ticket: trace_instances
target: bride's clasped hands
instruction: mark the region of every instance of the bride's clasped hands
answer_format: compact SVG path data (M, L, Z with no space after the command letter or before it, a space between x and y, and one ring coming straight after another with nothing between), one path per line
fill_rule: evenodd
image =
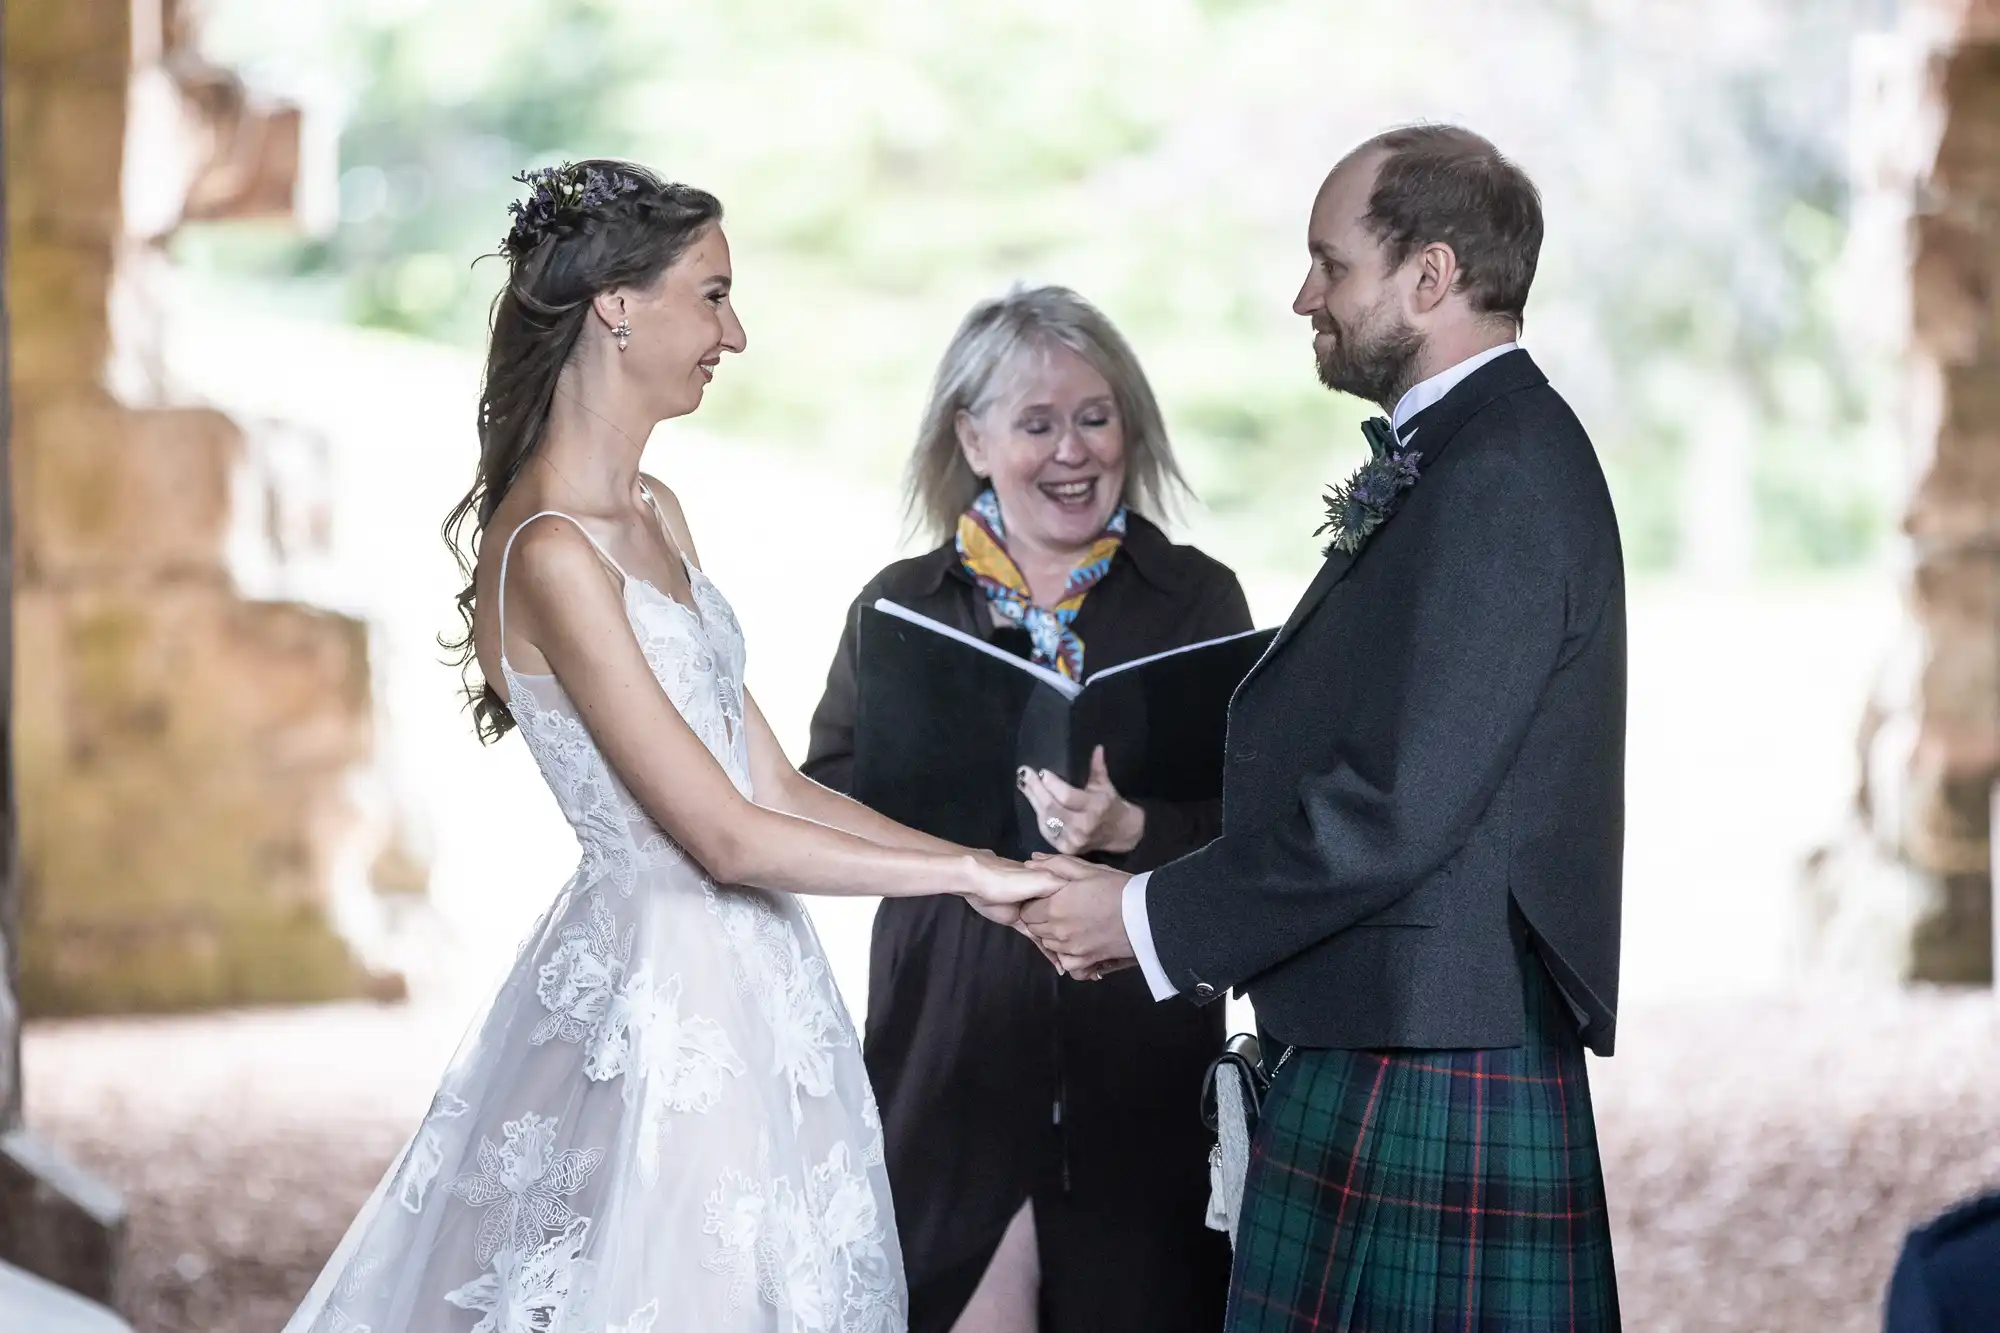
M1026 863L1013 861L988 851L968 850L963 858L963 872L967 886L957 891L976 911L995 923L1020 929L1032 939L1036 938L1020 924L1023 906L1058 892L1068 881L1058 870L1039 859Z

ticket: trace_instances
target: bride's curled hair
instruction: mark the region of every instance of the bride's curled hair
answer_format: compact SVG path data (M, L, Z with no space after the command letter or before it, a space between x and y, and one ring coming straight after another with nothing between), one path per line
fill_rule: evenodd
M542 437L562 369L573 353L596 295L612 287L643 287L655 281L707 228L720 221L723 207L714 196L693 187L664 181L643 166L617 160L591 160L519 175L530 193L510 208L515 220L498 253L508 266L507 281L492 306L489 344L478 410L479 461L474 484L444 519L443 534L468 582L457 598L464 634L440 640L463 672L477 731L484 740L499 739L515 722L502 699L478 674L473 632L476 559L484 530Z

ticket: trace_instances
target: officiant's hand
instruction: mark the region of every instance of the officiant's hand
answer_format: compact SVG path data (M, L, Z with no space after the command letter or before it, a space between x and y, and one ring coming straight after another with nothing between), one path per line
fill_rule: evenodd
M1093 750L1087 785L1079 790L1047 770L1019 769L1016 782L1036 811L1038 832L1049 845L1065 855L1082 856L1092 852L1127 853L1136 848L1144 833L1147 818L1143 808L1122 798L1111 782L1102 745Z
M1066 882L1057 894L1022 905L1020 923L1037 937L1045 952L1054 955L1060 969L1072 977L1094 979L1131 965L1136 959L1124 927L1122 896L1129 874L1098 865L1065 858L1038 858L1033 864L1051 869Z

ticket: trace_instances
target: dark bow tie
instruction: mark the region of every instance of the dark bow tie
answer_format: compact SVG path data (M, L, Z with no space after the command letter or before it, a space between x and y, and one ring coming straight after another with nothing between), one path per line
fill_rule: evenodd
M1399 449L1401 445L1389 419L1377 416L1367 419L1362 424L1361 429L1370 449L1372 457L1381 458Z

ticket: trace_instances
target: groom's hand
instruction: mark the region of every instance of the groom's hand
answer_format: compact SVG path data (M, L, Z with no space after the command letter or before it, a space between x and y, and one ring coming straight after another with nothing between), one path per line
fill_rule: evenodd
M1045 952L1054 955L1060 969L1072 976L1091 980L1132 965L1135 955L1125 932L1122 908L1123 889L1130 876L1118 870L1066 858L1037 856L1036 862L1049 868L1070 882L1050 897L1023 904L1020 923L1039 940Z

